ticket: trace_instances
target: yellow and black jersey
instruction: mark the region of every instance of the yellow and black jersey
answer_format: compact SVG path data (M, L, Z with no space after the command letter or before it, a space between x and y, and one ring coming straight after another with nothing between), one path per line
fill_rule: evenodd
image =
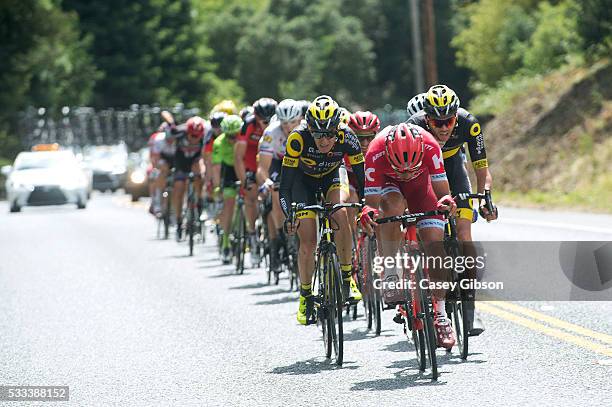
M314 139L308 129L306 124L302 123L289 134L286 145L286 152L283 162L283 167L290 168L296 168L304 174L312 177L319 178L331 172L342 164L344 156L346 155L351 165L365 162L357 137L347 126L341 125L337 133L337 140L332 150L327 153L320 152L316 146Z
M484 138L482 131L481 126L476 117L463 108L459 108L457 114L457 124L451 136L442 147L443 158L446 159L451 157L459 152L464 143L468 143L469 156L475 169L488 167ZM407 123L415 124L430 131L428 127L425 112L421 111L408 119Z
M282 161L281 178L279 192L283 209L287 215L287 207L292 201L292 187L297 177L302 175L316 179L322 179L335 171L342 165L346 155L356 176L359 186L357 193L362 197L365 180L364 159L357 136L351 131L349 127L341 124L338 130L335 143L331 151L325 154L319 151L311 134L305 122L303 122L288 135L286 146L286 153Z

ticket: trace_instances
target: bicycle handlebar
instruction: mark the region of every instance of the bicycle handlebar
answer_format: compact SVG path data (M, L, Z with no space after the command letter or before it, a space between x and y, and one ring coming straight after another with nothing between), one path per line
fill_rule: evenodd
M302 210L309 210L314 211L318 213L322 212L326 212L330 215L341 209L346 208L361 208L363 204L357 203L336 203L338 204L325 203L322 205L310 205L296 204L295 202L291 204L291 211L292 223L295 222L296 212Z
M432 210L427 212L398 215L379 219L373 220L377 223L380 224L396 222L400 222L401 221L410 223L415 222L421 218L429 216L435 216L442 215L447 216L449 211Z
M486 208L489 213L497 213L497 207L493 203L490 190L485 189L484 194L476 193L477 194L471 193L462 193L458 194L453 198L458 198L462 200L469 199L484 199Z

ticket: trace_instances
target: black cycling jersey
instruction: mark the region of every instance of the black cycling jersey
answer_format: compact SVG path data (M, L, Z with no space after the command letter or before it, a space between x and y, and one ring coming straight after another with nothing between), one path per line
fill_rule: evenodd
M486 155L485 145L481 127L476 117L463 108L459 108L457 114L457 122L452 134L442 148L443 158L446 159L457 154L465 143L467 143L471 161L475 169L488 167L488 161ZM407 123L415 124L431 132L431 129L427 126L426 113L423 111L417 113L408 119Z
M320 179L333 172L342 165L344 156L347 155L358 181L358 190L359 198L363 197L365 179L364 164L364 159L358 139L355 135L347 126L341 125L337 132L337 139L331 151L325 154L319 151L311 134L305 122L303 122L289 134L286 146L286 154L283 158L279 191L281 206L287 216L292 201L292 189L296 176L300 173L315 179Z

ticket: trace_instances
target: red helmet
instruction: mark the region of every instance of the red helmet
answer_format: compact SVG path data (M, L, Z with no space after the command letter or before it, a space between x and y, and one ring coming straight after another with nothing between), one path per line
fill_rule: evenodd
M200 116L195 116L188 119L186 123L187 131L188 134L195 136L199 138L203 137L204 134L205 124L204 120Z
M385 142L386 155L387 159L394 170L401 173L409 172L413 172L419 169L422 163L424 152L424 143L423 138L418 127L411 124L402 123L389 129Z
M374 114L369 111L357 111L350 116L348 126L354 131L356 135L372 135L378 132L380 128L380 121L376 114Z

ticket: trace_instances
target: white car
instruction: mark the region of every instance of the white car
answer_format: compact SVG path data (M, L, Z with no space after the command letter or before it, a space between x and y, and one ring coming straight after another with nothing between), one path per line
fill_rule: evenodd
M66 204L76 204L79 209L85 208L87 203L89 182L77 159L71 151L43 151L23 152L18 155L13 166L4 166L1 171L7 176L5 187L10 208L10 212L19 212L23 206L57 205Z

